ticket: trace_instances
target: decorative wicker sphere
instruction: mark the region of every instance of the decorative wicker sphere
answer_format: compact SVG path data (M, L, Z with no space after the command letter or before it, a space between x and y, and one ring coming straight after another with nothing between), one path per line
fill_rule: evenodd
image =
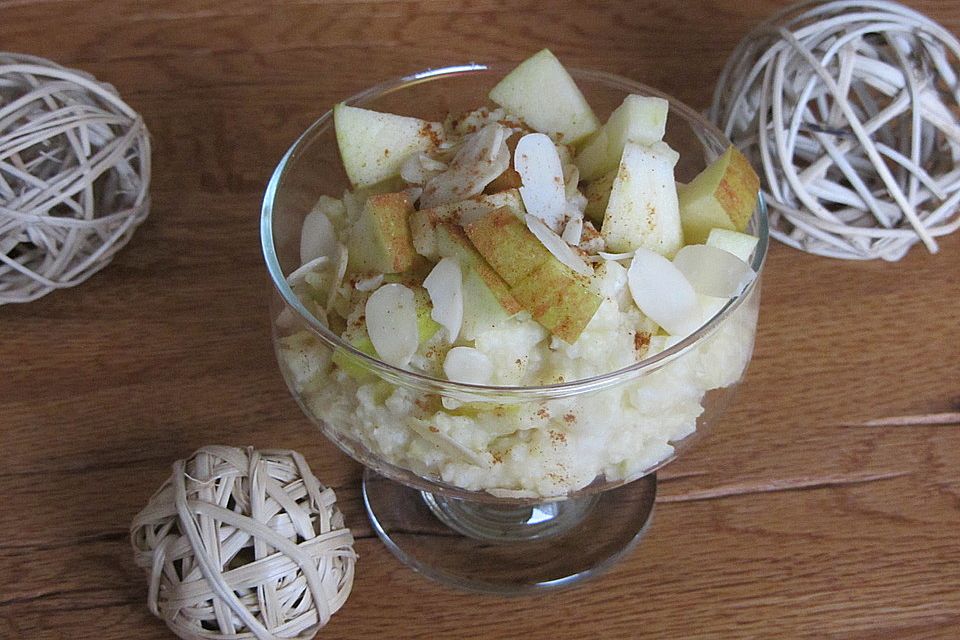
M345 602L352 588L356 556L350 531L346 528L333 491L320 485L301 455L292 451L263 451L211 445L174 464L172 474L130 525L136 563L149 572L148 608L184 640L311 638Z
M797 3L758 27L741 42L727 63L715 90L710 116L762 171L773 236L793 247L837 258L898 260L919 240L932 252L937 252L936 238L960 228L960 142L958 65L960 44L947 30L924 16L894 1L838 1Z
M149 212L150 148L148 133L141 117L120 99L114 88L81 71L71 70L39 57L0 52L0 304L31 301L56 289L77 285L108 264L113 256L128 240Z

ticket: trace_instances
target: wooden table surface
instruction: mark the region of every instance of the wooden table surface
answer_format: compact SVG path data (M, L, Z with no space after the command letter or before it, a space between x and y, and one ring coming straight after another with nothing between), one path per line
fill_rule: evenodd
M320 638L623 638L960 638L960 426L866 428L843 425L878 417L956 411L960 402L960 233L944 240L938 256L916 247L902 263L848 263L807 255L775 243L768 257L756 353L744 384L721 426L662 474L655 524L644 542L611 572L571 590L513 599L465 594L426 580L396 561L369 528L358 495L360 468L312 430L284 387L269 343L266 276L258 241L259 205L270 172L292 139L333 103L388 76L453 62L517 60L546 45L571 65L604 69L656 86L704 109L726 56L750 27L778 8L780 2L613 2L305 0L0 0L0 48L48 57L111 82L145 118L155 143L151 215L109 267L82 285L29 304L0 306L0 638L100 639L173 637L146 609L146 580L131 558L128 523L168 474L171 462L210 442L299 449L322 480L336 488L360 555L353 594ZM960 4L945 0L913 3L955 32L960 32Z

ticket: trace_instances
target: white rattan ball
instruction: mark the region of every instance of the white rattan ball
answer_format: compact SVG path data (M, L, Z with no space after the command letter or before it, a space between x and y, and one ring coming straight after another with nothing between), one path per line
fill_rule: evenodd
M150 142L143 119L120 98L114 88L85 73L63 67L42 58L0 52L0 304L31 301L56 289L77 285L108 264L115 253L124 246L149 212Z
M755 29L741 42L727 63L715 90L710 116L762 171L773 236L795 248L837 258L900 260L917 241L936 253L937 238L960 228L960 142L958 65L960 42L944 28L919 13L896 2L841 0L797 3Z
M149 571L148 608L182 638L189 640L311 638L346 601L353 583L356 556L350 531L346 528L333 491L320 485L301 455L292 451L263 451L211 445L174 464L172 475L131 523L131 537L137 564Z

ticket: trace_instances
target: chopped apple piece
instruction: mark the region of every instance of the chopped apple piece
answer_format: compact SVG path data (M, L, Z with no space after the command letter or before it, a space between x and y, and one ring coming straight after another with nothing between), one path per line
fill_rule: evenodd
M381 283L373 283L369 290L372 291L381 284L394 283L402 284L416 290L422 283L427 274L429 273L433 266L432 262L421 257L417 256L411 268L401 272L390 274L384 274ZM367 283L376 279L374 278L367 278ZM359 283L355 285L359 289Z
M684 234L688 243L703 243L712 229L717 228L743 232L756 206L760 183L759 178L748 161L739 150L732 146L708 166L687 185L678 185L678 194Z
M334 107L334 121L337 139L342 161L349 179L354 186L369 186L398 175L405 160L412 154L435 148L441 139L442 125L420 119L363 109L340 103Z
M592 287L590 277L578 274L555 259L550 257L510 288L516 299L528 310L536 321L557 337L571 344L575 342L598 309L603 299L602 295Z
M678 159L678 154L662 141L647 146L629 142L624 147L623 155L613 183L601 230L609 252L628 252L643 247L666 256L672 256L684 243L674 176L674 167Z
M369 370L363 365L359 359L341 348L336 348L333 354L332 362L358 382L365 382L373 377ZM348 323L340 337L361 352L373 357L377 357L375 348L367 333L365 324L361 322Z
M505 321L511 316L492 292L490 288L474 269L466 267L463 272L463 319L461 329L461 335L467 340L474 340L478 334L488 330ZM507 289L507 294L511 300L515 300ZM517 302L515 313L521 309Z
M691 244L680 249L674 258L673 263L681 271L697 293L713 297L729 298L740 294L744 288L755 278L756 274L745 262L725 250L703 244Z
M507 314L512 315L520 311L522 307L510 293L508 285L484 258L471 242L461 227L447 223L441 223L436 226L436 243L438 256L443 257L455 258L460 264L462 268L472 270L485 284Z
M436 246L436 227L443 222L430 208L422 210L416 210L411 213L408 220L412 244L416 252L427 259L435 261L439 259Z
M502 207L477 220L465 228L466 233L475 248L508 285L513 286L542 263L554 259L548 250L528 229L525 223L518 218L509 207Z
M584 195L587 199L587 203L584 210L584 215L590 220L598 226L602 225L604 215L608 205L612 186L618 172L615 167L615 169L606 174L587 183L583 191Z
M347 246L348 250L348 268L351 272L398 273L410 269L415 262L416 254L412 241L408 222L408 218L413 208L406 194L400 192L373 196L368 198L358 218L351 229Z
M593 180L617 168L623 152L624 145L628 142L650 145L662 139L664 135L669 104L665 99L651 96L642 96L633 94L627 96L624 101L610 116L608 120L576 156L575 162L580 171L580 180Z
M706 241L707 245L728 251L748 264L755 248L759 241L758 237L748 234L719 228L715 228L710 231Z
M525 60L499 82L489 93L490 99L537 131L547 134L564 144L572 144L588 136L598 129L599 123L588 103L572 78L556 57L549 50L544 49Z
M465 226L494 210L505 206L516 212L518 218L522 216L523 206L519 193L516 189L502 192L477 196L461 201L412 212L409 219L409 223L413 245L418 254L435 261L439 259L436 243L436 229L438 225L448 223L461 226Z
M419 343L422 344L434 336L441 326L437 321L433 319L433 307L429 293L424 287L418 286L410 287L414 294L414 300L417 319L418 339Z

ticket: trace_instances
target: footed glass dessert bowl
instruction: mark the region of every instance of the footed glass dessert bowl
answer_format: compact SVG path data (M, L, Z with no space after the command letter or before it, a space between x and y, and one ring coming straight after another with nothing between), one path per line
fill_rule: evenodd
M743 377L753 349L768 234L765 208L758 197L743 230L757 239L741 257L754 276L731 297L698 296L702 320L672 335L631 307L632 329L625 332L617 314L644 295L626 285L632 252L607 253L588 262L602 303L582 332L564 342L562 329L539 317L549 332L522 311L514 319L490 321L489 332L472 329L468 375L446 376L428 367L431 353L442 351L448 365L453 342L420 348L425 366L398 363L350 336L329 311L333 303L317 281L338 277L332 287L342 286L346 257L304 261L304 228L318 207L334 218L344 206L331 202L357 181L345 173L331 109L306 130L282 158L266 190L261 217L262 248L272 282L271 313L275 349L287 386L307 417L342 450L364 466L363 494L369 518L381 539L400 560L429 577L463 588L498 593L513 593L564 586L604 570L631 549L649 527L656 493L656 471L677 457L717 422ZM439 122L489 104L487 94L512 68L472 64L425 71L379 84L346 100L345 105ZM569 73L602 122L630 95L661 97L670 108L663 142L679 154L673 173L678 184L689 183L728 149L730 142L711 124L685 105L641 84L602 72L571 69ZM352 286L369 292L401 279L381 275L355 279ZM517 383L502 368L514 364L522 371L548 371L533 384ZM310 271L310 264L329 265L331 275ZM335 234L335 226L325 222L318 233ZM494 369L472 378L477 368ZM565 309L562 295L553 306Z

